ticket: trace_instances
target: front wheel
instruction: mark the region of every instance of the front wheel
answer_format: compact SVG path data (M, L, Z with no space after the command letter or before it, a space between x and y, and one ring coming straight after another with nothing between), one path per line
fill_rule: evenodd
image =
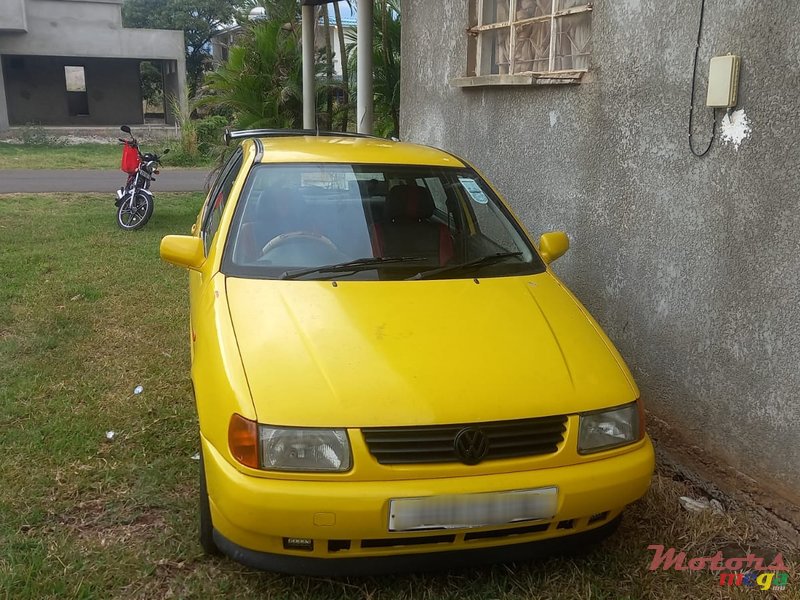
M117 214L117 222L120 228L127 230L135 230L139 229L145 225L151 216L153 211L153 199L147 194L139 192L129 196L120 203Z

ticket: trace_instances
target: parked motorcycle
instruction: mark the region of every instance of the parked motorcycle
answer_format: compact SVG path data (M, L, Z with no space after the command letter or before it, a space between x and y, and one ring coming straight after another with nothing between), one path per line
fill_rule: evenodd
M154 208L154 196L149 190L151 183L160 172L158 168L161 164L161 157L170 151L166 148L160 156L154 153L142 153L139 148L138 141L133 135L129 126L124 125L119 129L129 135L130 139L117 138L123 145L121 168L128 176L126 184L117 191L115 204L118 208L117 213L117 222L120 228L127 230L134 230L139 229L145 225L151 216Z

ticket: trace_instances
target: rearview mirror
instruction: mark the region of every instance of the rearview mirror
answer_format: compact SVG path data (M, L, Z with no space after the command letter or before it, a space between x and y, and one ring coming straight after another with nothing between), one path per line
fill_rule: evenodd
M565 253L569 248L569 238L565 232L557 231L545 233L540 237L539 246L539 253L546 264L550 264Z
M198 237L182 235L168 235L161 240L160 249L160 255L163 260L175 265L191 269L199 269L205 260L202 240Z
M121 131L122 131L129 134L131 133L131 129L129 126L125 125L124 125L120 127Z

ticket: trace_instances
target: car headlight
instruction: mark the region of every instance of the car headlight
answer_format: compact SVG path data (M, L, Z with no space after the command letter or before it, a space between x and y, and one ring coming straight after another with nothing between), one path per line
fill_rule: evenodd
M642 426L638 401L617 408L581 414L580 419L578 447L578 453L585 454L605 450L633 443L641 438Z
M288 471L348 471L352 465L348 436L344 429L329 429L279 428L259 425L260 465L262 469Z

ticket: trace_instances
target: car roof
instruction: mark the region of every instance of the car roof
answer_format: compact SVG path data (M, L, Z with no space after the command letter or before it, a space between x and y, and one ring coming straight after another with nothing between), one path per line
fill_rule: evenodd
M457 158L441 150L426 146L372 137L334 136L329 134L325 136L305 135L257 137L264 149L260 159L261 163L326 163L416 165L454 167L465 167L464 163Z

